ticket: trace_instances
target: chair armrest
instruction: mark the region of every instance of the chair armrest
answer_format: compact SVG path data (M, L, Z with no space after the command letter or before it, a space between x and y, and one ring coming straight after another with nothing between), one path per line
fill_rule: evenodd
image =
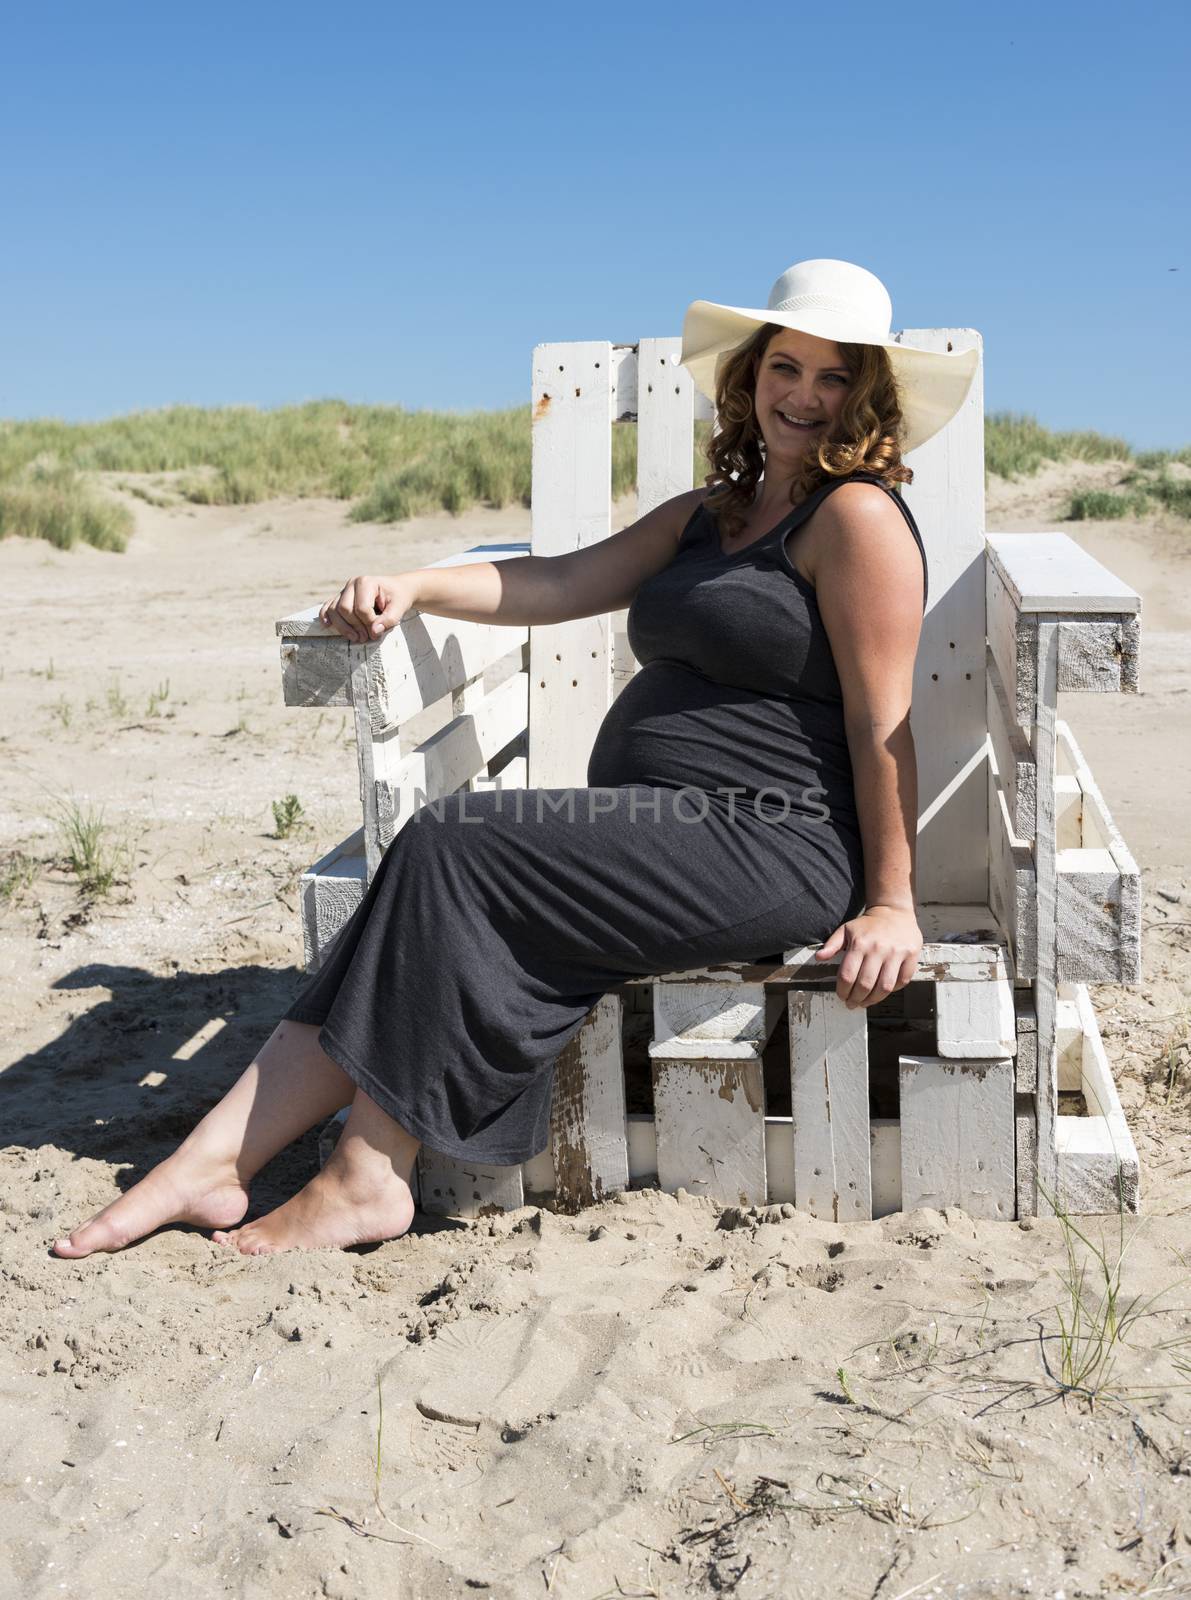
M1141 597L1065 534L1055 532L986 534L986 634L1006 698L1019 727L1028 731L1033 721L1037 669L1035 656L1040 623L1050 622L1059 624L1057 691L1106 692L1138 692Z
M1043 612L1079 617L1090 613L1130 616L1140 614L1141 597L1067 535L1060 532L986 533L990 569L998 574L1015 609L1022 613Z
M479 561L496 561L531 554L530 542L495 541L476 545L426 565L432 567L446 567ZM283 638L343 638L335 630L319 621L318 616L319 606L312 606L278 620L275 624L276 635ZM410 615L419 614L414 607Z

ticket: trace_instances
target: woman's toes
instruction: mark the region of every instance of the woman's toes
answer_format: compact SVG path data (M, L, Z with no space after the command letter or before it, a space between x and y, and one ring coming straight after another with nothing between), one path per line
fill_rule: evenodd
M111 1228L107 1226L97 1217L75 1229L68 1237L55 1241L52 1247L54 1253L62 1257L75 1258L86 1256L95 1251L119 1247Z

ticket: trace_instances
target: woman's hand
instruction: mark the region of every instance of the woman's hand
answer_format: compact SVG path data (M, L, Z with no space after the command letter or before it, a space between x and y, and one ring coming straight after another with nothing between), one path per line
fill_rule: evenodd
M374 642L399 623L404 615L417 603L416 574L408 573L390 577L359 576L348 580L338 595L319 609L319 620L340 635L356 643Z
M850 1009L874 1004L911 981L924 943L914 912L907 908L877 904L839 926L815 953L816 959L825 961L845 952L840 962L836 992Z

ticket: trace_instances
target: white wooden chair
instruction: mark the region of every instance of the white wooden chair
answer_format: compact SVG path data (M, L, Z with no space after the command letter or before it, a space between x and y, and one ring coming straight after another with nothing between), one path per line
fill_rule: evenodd
M1039 1212L1094 1213L1138 1209L1139 1167L1089 1001L1088 985L1140 982L1140 878L1067 725L1057 717L1057 691L1137 692L1140 598L1062 533L985 535L982 372L963 408L943 432L907 457L916 479L905 492L928 549L931 600L916 665L913 716L921 792L916 878L925 944L914 981L882 1004L849 1012L833 992L838 969L795 949L773 964L736 962L634 982L602 998L557 1063L550 1146L519 1168L488 1168L421 1150L417 1171L422 1208L460 1217L506 1210L536 1199L571 1212L635 1181L712 1197L726 1206L786 1202L822 1218L862 1219L929 1204L1006 1220ZM385 848L419 803L481 785L582 786L592 740L609 703L635 669L619 613L529 629L485 626L414 613L378 643L354 646L318 625L316 607L278 622L287 704L354 707L363 826L303 875L301 914L309 969L358 901ZM441 564L566 552L610 535L611 428L637 419L639 513L692 486L693 420L711 412L678 362L679 339L545 344L534 349L532 544L482 544ZM624 1054L647 1029L650 1110L627 1110ZM931 350L980 342L973 329L904 330L902 342Z

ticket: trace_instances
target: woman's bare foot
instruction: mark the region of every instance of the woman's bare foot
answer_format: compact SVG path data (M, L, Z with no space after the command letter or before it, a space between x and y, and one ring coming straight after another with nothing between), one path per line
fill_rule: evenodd
M399 1237L409 1230L415 1211L410 1182L419 1143L360 1090L356 1096L340 1139L328 1165L288 1202L262 1218L234 1231L215 1231L214 1241L246 1254L265 1254L295 1248L341 1248Z
M281 1148L354 1099L355 1085L318 1044L318 1026L282 1020L238 1081L170 1156L127 1193L52 1247L58 1256L81 1257L96 1251L116 1251L164 1224L175 1221L224 1230L239 1221L248 1209L248 1182Z
M396 1238L408 1231L416 1209L409 1187L394 1173L379 1184L372 1177L361 1184L360 1179L330 1163L296 1195L266 1216L231 1232L215 1231L214 1242L237 1248L242 1254L257 1255L292 1249L342 1248Z
M233 1163L211 1164L181 1149L161 1163L131 1189L53 1246L54 1253L63 1257L84 1257L96 1251L116 1251L167 1223L188 1223L202 1227L227 1228L242 1218L249 1205L249 1190L240 1182Z

